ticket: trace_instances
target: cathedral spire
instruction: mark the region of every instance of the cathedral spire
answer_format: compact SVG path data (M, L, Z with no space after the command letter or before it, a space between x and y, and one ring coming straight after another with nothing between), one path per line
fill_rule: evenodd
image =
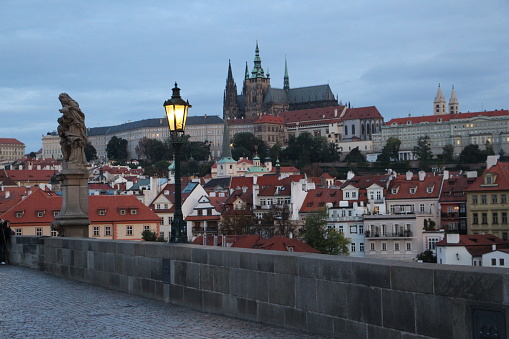
M245 79L248 79L249 77L249 75L248 64L246 60L245 73Z
M261 66L261 59L259 53L258 40L256 43L255 54L254 63L254 67L252 71L251 72L251 78L264 78L264 71L262 67Z
M446 114L446 101L444 97L441 89L440 84L439 84L436 96L434 102L434 107L433 109L434 115L441 115Z
M285 55L285 65L284 82L284 89L287 93L288 92L290 88L289 81L288 71L287 64L287 60Z
M453 84L452 89L451 96L449 100L449 114L458 114L459 112L459 104L455 91L454 86Z
M230 119L237 118L239 112L237 98L237 87L233 78L232 70L231 66L231 62L229 59L228 74L224 93L223 104L223 119Z

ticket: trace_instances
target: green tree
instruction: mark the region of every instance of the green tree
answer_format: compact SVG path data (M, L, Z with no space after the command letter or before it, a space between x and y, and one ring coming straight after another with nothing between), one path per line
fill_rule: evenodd
M431 148L429 140L429 136L425 135L427 136L421 137L419 137L417 144L418 145L413 148L412 152L415 158L419 160L420 167L424 169L427 168L432 158L433 154L431 150Z
M499 156L499 161L505 162L509 161L509 155L502 149L501 148L498 154Z
M464 164L485 162L486 160L486 155L480 150L479 145L475 144L469 144L461 152L459 157L460 163Z
M269 156L267 152L268 148L267 144L262 140L258 138L253 134L248 132L242 132L234 135L232 142L233 147L232 152L232 157L234 154L239 157L242 156L253 157L256 152L262 161L265 161L265 158ZM233 151L238 148L242 149L239 155L239 151ZM234 157L237 161L239 159Z
M34 159L35 159L37 155L36 154L36 153L32 151L32 152L29 153L28 157Z
M112 160L116 160L122 162L126 160L127 160L127 144L128 144L127 140L126 140L122 138L118 138L117 136L113 136L108 143L106 148L108 159Z
M348 163L355 162L364 162L366 161L364 155L360 152L359 147L356 147L350 151L345 158L344 161Z
M489 142L491 141L486 141L485 146L485 150L482 151L483 154L487 156L494 155L495 155L493 144Z
M427 263L437 263L437 259L436 256L434 256L432 251L430 250L426 250L418 255L417 258L417 259Z
M253 234L254 226L254 216L253 212L247 209L241 210L231 210L226 212L221 215L221 222L220 229L222 234L229 235L242 235Z
M451 163L454 159L454 147L452 144L448 144L442 147L443 152L442 153L442 159L444 163Z
M307 132L303 132L298 137L292 136L289 138L288 145L282 152L282 157L284 161L290 161L300 169L304 168L312 163L327 162L332 162L339 161L341 154L336 144L328 142L327 138L319 136L313 136Z
M88 162L92 161L97 159L97 152L94 146L89 142L86 142L84 146L84 150L87 163Z
M383 148L381 153L378 157L377 161L381 162L382 164L386 165L390 164L390 162L399 160L399 153L401 142L398 138L394 137L389 137L386 142L386 144Z
M307 217L302 232L303 239L307 244L325 254L338 255L349 255L348 244L350 244L350 240L344 237L344 233L339 233L334 230L327 227L327 220L326 222L327 215L326 211L320 211L322 212L312 214Z

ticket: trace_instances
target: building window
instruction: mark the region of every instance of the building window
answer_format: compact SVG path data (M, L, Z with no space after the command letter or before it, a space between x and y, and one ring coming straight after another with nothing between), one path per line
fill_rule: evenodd
M363 227L365 226L362 225L360 225L358 226L359 230L359 234L363 234L364 232Z
M111 226L105 226L105 236L111 236Z
M164 238L164 232L161 231L159 235L160 238Z
M351 243L351 252L356 252L356 244L355 243Z
M345 192L345 198L350 198L350 192Z
M36 228L36 236L42 236L42 228Z
M493 194L492 197L492 202L493 204L497 204L498 202L498 196L495 194Z
M22 230L21 228L17 228L15 232L16 237L17 236L21 236L22 234Z
M439 243L439 238L429 238L428 241L428 249L430 250L434 250L436 249L436 245L438 241Z
M38 213L37 211L37 217L43 217L44 216L44 212L43 211L39 211Z
M164 225L164 217L161 217L160 224L160 225Z
M137 215L138 213L137 214L138 210L136 209L131 209L130 211L131 215Z
M496 266L496 259L494 258L491 259L491 264L492 266Z
M400 249L400 245L397 241L395 244L394 242L394 249L395 251L399 251Z
M126 227L126 235L131 236L133 235L133 226L129 225L127 226Z
M120 215L126 215L126 210L122 209L120 211Z
M415 194L416 190L415 188L410 188L409 192L410 190L410 194Z
M479 222L478 217L478 213L473 213L473 224L478 224Z
M342 225L341 224L338 228L338 232L340 233L344 233L344 229Z
M420 207L420 212L425 212L425 204L421 203L419 209Z
M486 204L487 202L487 196L485 195L481 195L481 204Z
M501 203L506 203L507 201L507 194L501 194Z
M504 266L505 264L505 260L502 258L499 259L499 264L500 266Z
M357 226L350 226L350 233L353 234L357 234Z
M472 202L473 204L477 204L478 202L478 196L476 195L472 195Z
M488 213L483 213L481 214L482 218L482 224L486 224L488 223L487 214Z
M501 222L504 224L507 224L508 222L507 216L507 212L502 212Z
M359 250L360 252L364 252L364 243L360 243L359 246Z
M16 212L16 218L22 218L23 216L23 212Z
M406 249L407 251L411 251L412 249L411 243L409 242L407 242L406 245Z
M93 236L99 236L99 226L94 226L93 229Z
M387 243L382 243L382 251L387 251Z
M370 243L370 249L371 251L375 251L375 243Z
M148 225L144 225L143 227L144 231L150 230L150 226Z
M498 224L498 214L497 212L493 212L492 217L492 223L494 224Z
M502 232L502 239L507 241L508 239L508 233L506 232Z
M51 236L54 237L58 236L58 232L55 230L51 230Z

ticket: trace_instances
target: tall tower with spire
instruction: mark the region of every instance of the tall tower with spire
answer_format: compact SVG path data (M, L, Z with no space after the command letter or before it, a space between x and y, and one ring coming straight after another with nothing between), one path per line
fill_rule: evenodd
M283 88L287 94L289 94L288 93L290 89L289 78L288 73L287 62L286 55L285 58L285 65L284 80L284 84Z
M223 119L232 119L240 117L240 114L237 99L237 87L234 81L232 73L231 65L231 61L229 59L228 74L224 93L223 104Z
M446 101L441 90L440 84L439 84L436 96L434 102L434 107L433 109L434 115L442 115L446 114Z
M243 93L245 97L245 116L249 118L255 117L264 114L264 97L270 87L270 78L268 73L266 76L261 64L261 60L259 52L258 42L256 42L254 66L249 76L246 68L246 77L244 83Z
M459 104L455 91L454 86L453 84L452 89L451 96L449 100L449 114L458 114L459 112Z

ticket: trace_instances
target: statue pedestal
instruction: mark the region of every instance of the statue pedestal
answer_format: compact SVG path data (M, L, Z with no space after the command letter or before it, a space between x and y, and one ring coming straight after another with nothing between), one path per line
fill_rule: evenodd
M62 207L60 212L52 223L52 228L58 231L60 236L73 237L88 238L90 221L88 217L88 172L86 167L72 164L68 164L62 171L57 174L57 179L63 183L61 185L63 194L62 201Z

